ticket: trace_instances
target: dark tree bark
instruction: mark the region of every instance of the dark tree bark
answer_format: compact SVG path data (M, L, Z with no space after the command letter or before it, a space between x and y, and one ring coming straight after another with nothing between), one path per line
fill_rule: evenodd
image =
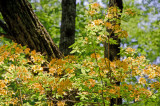
M75 41L75 25L76 9L76 0L62 0L62 14L61 29L60 43L59 46L60 50L65 56L70 54L70 53L72 49L68 47L71 46Z
M40 52L46 54L47 57L48 55L48 59L53 58L62 58L62 54L57 47L53 42L50 36L44 27L40 22L37 17L33 11L31 6L29 2L26 0L0 0L0 12L1 12L5 22L4 24L2 21L0 27L2 27L10 37L13 40L18 43L23 45L27 45L31 50L35 50L38 52Z
M110 37L117 41L117 44L112 44L104 43L105 50L104 52L104 56L105 58L109 58L110 61L112 61L116 59L120 59L120 55L117 54L120 53L120 40L116 35L115 37L114 31L112 31L113 30L115 29L112 29L112 30L108 32L110 32ZM109 0L109 7L115 7L115 6L119 8L121 13L122 13L123 7L123 1L121 0ZM121 97L119 98L111 98L110 101L110 106L113 106L114 104L119 105L123 104L122 103L122 99ZM120 82L116 81L115 80L115 84L119 86L120 84ZM122 15L118 15L118 17L116 17L119 21L121 17L121 16ZM116 22L112 21L111 22L112 24L116 24ZM121 24L119 23L118 23L119 25Z

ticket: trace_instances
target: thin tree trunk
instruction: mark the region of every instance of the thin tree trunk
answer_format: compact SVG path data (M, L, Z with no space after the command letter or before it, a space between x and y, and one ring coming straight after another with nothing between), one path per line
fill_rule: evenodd
M75 26L76 10L76 0L62 0L62 12L61 27L61 31L60 31L61 33L59 46L60 50L64 55L65 56L69 55L72 50L73 49L68 47L75 43ZM77 91L78 93L77 89L75 89L71 91L68 93L69 94L64 96L64 99L69 99L75 101L79 101L79 98L75 97L78 96ZM72 106L76 103L68 101L66 103L67 106Z
M65 56L71 54L69 53L73 50L72 49L68 47L71 46L75 41L75 25L76 9L76 0L62 0L62 13L61 28L61 34L59 46L60 50Z
M0 0L0 12L1 12L6 24L7 29L3 30L9 35L11 39L18 43L23 45L27 45L31 50L35 50L38 52L40 52L46 54L47 57L48 55L48 59L55 58L62 58L62 54L57 47L53 42L50 36L44 27L40 22L37 17L33 11L31 6L29 2L26 0ZM4 29L4 26L3 27Z
M112 44L104 43L105 50L104 53L104 57L107 58L108 58L109 55L109 60L112 61L116 59L120 59L120 55L117 54L120 53L120 40L116 35L115 37L114 31L109 31L110 33L110 37L111 37L118 42L116 43L118 44ZM117 6L120 10L121 14L122 13L123 7L123 1L121 0L109 0L109 7L112 7ZM110 106L113 106L114 104L119 105L123 104L122 103L122 99L121 97L119 98L111 98L110 102ZM115 82L115 84L119 86L120 84L120 82ZM119 21L121 17L121 16L120 14L117 18ZM112 20L111 23L113 24L115 24L115 22L112 23ZM119 25L121 24L119 23L118 23Z

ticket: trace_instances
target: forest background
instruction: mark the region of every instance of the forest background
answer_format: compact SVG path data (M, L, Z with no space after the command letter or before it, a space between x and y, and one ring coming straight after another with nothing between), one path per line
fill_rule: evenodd
M136 1L132 0L128 0L124 1L124 8L138 9L136 10L144 15L137 15L137 16L133 18L127 17L127 19L122 20L122 25L124 25L123 29L127 31L129 35L129 37L121 42L121 46L125 48L125 47L130 46L136 49L138 49L139 53L146 54L147 51L147 56L150 60L156 64L160 64L159 43L159 33L158 35L156 31L155 33L155 27L158 27L159 14L160 9L158 0L140 0ZM61 13L61 1L41 1L43 2L36 1L32 0L34 1L31 1L33 7L37 15L45 27L52 37L54 41L57 45L59 44L60 34ZM84 31L80 29L85 27L84 26L89 23L87 23L87 17L84 17L86 8L87 8L87 5L94 2L98 2L99 4L105 8L107 8L108 2L110 1L106 0L82 0L76 1L77 5L77 9L76 26L76 36L80 35ZM48 7L48 4L50 4L50 7ZM153 37L152 34L156 34ZM56 12L52 14L51 12ZM127 30L127 28L131 28L129 29ZM130 27L126 26L129 25ZM44 8L44 10L41 9Z

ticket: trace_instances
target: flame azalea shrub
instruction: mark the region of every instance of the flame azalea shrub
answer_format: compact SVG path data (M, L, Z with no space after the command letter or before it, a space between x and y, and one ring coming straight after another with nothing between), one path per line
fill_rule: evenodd
M15 43L9 43L5 44L0 47L0 104L3 105L22 105L22 104L27 106L32 105L52 105L65 106L67 101L73 102L77 105L81 106L84 105L110 105L110 99L113 98L122 97L124 100L124 104L129 104L135 102L134 105L144 105L158 101L160 86L159 79L160 81L160 67L153 65L149 64L149 61L143 56L138 56L136 50L129 48L121 49L120 55L125 57L125 59L119 60L110 61L106 58L103 58L103 41L112 44L118 43L110 37L110 31L114 31L115 35L120 38L125 38L128 36L126 31L122 30L117 21L118 9L115 7L110 7L107 12L107 15L103 16L99 14L102 9L98 3L94 3L90 5L90 9L88 13L88 17L91 20L84 30L84 34L71 46L73 49L72 53L76 53L76 56L68 56L63 59L53 59L49 62L39 53L34 50L32 51L28 48L22 46ZM75 97L71 92L77 89L78 96ZM44 71L43 63L50 69L48 71ZM121 82L119 87L116 84L116 82ZM128 9L126 13L127 15L131 12Z
M103 42L107 41L105 42L112 44L118 43L110 36L112 30L118 38L124 39L128 36L127 32L123 30L119 25L119 21L121 21L116 18L120 15L118 8L114 7L110 7L107 12L104 16L99 16L101 9L100 5L96 3L91 4L88 12L90 19L89 24L85 27L86 31L85 35L83 35L71 46L73 49L72 53L78 53L79 64L75 64L76 69L75 71L76 79L73 85L79 89L80 102L76 104L83 105L83 104L94 105L103 105L101 104L110 105L110 98L117 98L122 97L124 101L124 104L139 103L142 105L146 104L150 101L154 102L159 100L154 99L159 97L159 85L160 67L155 65L151 65L149 61L143 56L138 56L138 55L135 49L129 48L121 49L120 55L126 57L122 61L118 60L110 61L106 58L103 58L104 52ZM130 16L134 16L136 13L129 9L126 9L123 18ZM120 82L120 86L116 86L116 82Z
M47 72L43 71L43 69L42 65L45 61L47 64L47 62L42 55L34 50L32 52L30 49L17 44L18 43L7 43L0 47L0 72L1 70L0 77L0 104L3 105L22 105L22 104L27 106L32 105L46 105L52 103L51 101L54 97L55 100L61 96L64 92L72 87L72 83L70 79L73 75L71 74L75 71L69 67L70 66L64 65L70 61L69 59L64 60L60 59L54 59L50 62L48 63L49 71L50 72ZM65 104L65 101L58 101L58 99L56 103L60 106L63 106L60 104ZM51 94L48 93L51 92Z

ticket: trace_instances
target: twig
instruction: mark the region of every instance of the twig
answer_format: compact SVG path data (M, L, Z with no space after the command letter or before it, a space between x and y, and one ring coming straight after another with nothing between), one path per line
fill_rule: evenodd
M102 87L102 98L104 106L105 106L105 103L103 93L104 86L103 81L103 79L101 75L100 70L99 71L98 70L101 81ZM94 50L96 62L98 67L100 67L98 65L97 54L96 56L95 48L93 44L94 43L92 43ZM99 68L99 69L100 69L101 68Z

